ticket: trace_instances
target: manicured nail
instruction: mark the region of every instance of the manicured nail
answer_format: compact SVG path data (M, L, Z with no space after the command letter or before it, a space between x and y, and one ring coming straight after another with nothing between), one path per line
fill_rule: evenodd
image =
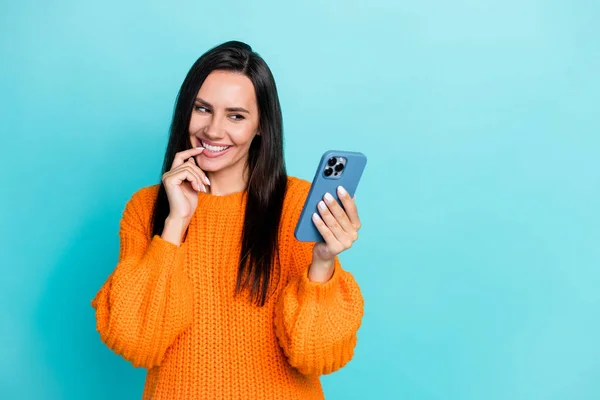
M324 197L325 197L326 200L330 202L333 201L334 201L334 200L333 196L329 193L326 193Z
M326 210L327 206L326 205L323 201L320 201L318 204L319 208L322 210Z
M207 189L206 188L202 183L201 187L202 185L202 189L204 193L207 193Z
M346 195L347 193L347 191L341 186L339 186L338 189L338 193L341 195Z
M209 180L205 175L204 180L206 183L206 184L210 185L210 181Z
M313 213L313 218L316 222L317 221L321 220L320 216L316 213Z

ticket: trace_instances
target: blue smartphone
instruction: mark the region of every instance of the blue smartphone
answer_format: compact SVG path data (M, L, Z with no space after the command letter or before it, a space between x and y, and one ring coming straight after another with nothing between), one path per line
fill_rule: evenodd
M304 242L324 242L323 238L316 227L312 219L313 213L318 213L318 204L326 193L329 193L342 205L338 198L337 189L340 185L345 188L352 198L353 197L366 164L367 158L363 153L331 150L324 153L321 159L313 180L311 187L295 229L295 236L297 240Z

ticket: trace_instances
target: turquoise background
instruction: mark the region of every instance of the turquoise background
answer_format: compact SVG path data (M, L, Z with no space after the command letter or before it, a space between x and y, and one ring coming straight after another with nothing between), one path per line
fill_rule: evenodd
M262 54L275 74L284 111L287 162L290 174L311 179L322 151L332 148L364 151L370 158L357 198L365 228L355 247L342 256L343 265L357 277L367 304L354 360L341 371L323 378L326 399L527 399L600 399L600 77L600 4L596 1L432 1L216 1L88 1L4 1L0 15L1 212L0 327L0 399L140 399L145 374L108 350L99 339L90 300L114 267L118 256L118 223L125 203L138 188L158 182L174 100L184 76L197 57L212 46L232 38L246 41Z

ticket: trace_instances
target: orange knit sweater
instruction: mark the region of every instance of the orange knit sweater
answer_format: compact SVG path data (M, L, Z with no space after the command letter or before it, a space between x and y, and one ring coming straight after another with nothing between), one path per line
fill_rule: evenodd
M234 296L244 215L245 191L221 197L200 193L197 209L190 223L186 239L179 247L150 234L152 208L158 191L158 185L147 187L135 193L125 207L120 226L120 254L117 266L91 302L96 310L97 329L106 345L136 366L148 368L143 399L168 399L324 399L319 376L336 371L352 358L363 313L363 298L353 276L342 268L336 257L334 275L326 284L308 281L307 273L312 257L312 243L300 243L292 235L310 186L309 182L289 177L280 228L280 262L276 271L280 279L274 281L275 291L263 308L253 305L246 296Z

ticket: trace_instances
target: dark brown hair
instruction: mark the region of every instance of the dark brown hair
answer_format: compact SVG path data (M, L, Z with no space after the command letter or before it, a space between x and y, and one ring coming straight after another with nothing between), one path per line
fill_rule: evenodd
M254 86L259 113L259 135L255 136L249 148L247 198L241 246L240 261L235 291L236 295L249 288L249 299L262 307L267 299L272 278L277 261L278 233L287 182L287 177L283 152L283 128L282 115L276 86L272 73L263 59L247 44L236 41L230 41L215 47L204 54L194 63L182 84L177 98L170 130L170 134L161 175L170 170L176 153L191 148L189 133L189 124L192 110L197 93L209 74L216 70L226 70L243 74L249 78ZM161 234L164 228L165 220L169 213L169 203L164 185L161 183L154 209L152 235Z

